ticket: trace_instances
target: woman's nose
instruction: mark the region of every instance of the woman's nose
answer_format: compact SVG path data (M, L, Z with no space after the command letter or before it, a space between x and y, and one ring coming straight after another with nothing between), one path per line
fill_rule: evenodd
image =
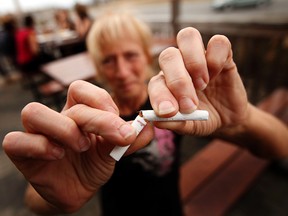
M117 76L121 77L125 76L129 74L129 63L123 58L119 58L117 62Z

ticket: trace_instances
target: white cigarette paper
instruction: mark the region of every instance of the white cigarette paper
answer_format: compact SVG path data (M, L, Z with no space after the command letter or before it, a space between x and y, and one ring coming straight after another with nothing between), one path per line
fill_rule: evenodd
M140 113L141 117L142 115L144 119L150 121L180 121L199 120L208 120L209 115L208 111L204 110L196 110L193 112L189 114L183 114L179 112L175 115L171 117L167 118L162 118L157 116L153 110L141 110Z
M121 157L122 157L129 147L131 145L128 145L123 147L121 146L115 146L111 152L110 151L110 156L114 159L118 161L119 161ZM136 132L137 137L138 135L145 126L147 123L139 114L132 123L132 127L135 128Z
M169 118L162 118L157 116L153 110L141 110L139 114L132 123L131 125L135 128L137 136L145 126L147 123L147 121L179 121L200 120L208 120L209 116L209 115L208 111L204 110L196 110L193 112L189 114L183 114L179 112L175 115ZM115 146L113 150L110 152L110 156L118 162L125 153L130 146L130 145L122 147L123 146Z

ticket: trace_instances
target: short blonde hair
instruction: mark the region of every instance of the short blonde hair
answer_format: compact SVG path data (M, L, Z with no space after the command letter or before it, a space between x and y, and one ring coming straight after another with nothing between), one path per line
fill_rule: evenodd
M106 12L105 14L97 18L96 19L91 28L87 37L87 47L90 54L97 69L99 69L100 63L103 57L102 50L105 44L113 43L112 44L128 38L134 40L139 41L141 45L149 63L152 63L151 49L152 43L152 34L149 26L132 15L126 12L118 12L120 13L112 12Z

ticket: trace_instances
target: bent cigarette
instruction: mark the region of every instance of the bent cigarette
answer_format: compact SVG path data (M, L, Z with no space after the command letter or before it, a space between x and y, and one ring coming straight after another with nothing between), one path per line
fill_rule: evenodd
M128 146L115 146L111 152L110 151L110 156L117 161L121 160L120 159L125 153L130 146L131 145L126 145ZM147 123L139 114L132 123L132 127L135 128L136 132L137 137L138 135L145 126Z
M141 110L138 115L132 123L131 125L135 128L137 136L145 126L147 123L147 121L178 121L199 120L208 120L209 115L208 111L204 110L196 110L193 112L189 114L183 114L179 112L175 115L169 118L162 118L157 116L153 110ZM128 146L115 146L111 152L110 151L110 156L118 162L125 153L130 146L131 145L126 145Z

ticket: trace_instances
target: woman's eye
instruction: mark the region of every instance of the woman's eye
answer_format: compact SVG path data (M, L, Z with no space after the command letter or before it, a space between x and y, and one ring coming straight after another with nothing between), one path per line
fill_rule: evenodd
M125 57L126 57L127 60L133 60L138 58L139 54L134 52L130 52L132 53L126 53Z
M109 58L104 58L102 61L102 65L103 65L106 66L104 65L108 66L109 65L113 65L115 61L116 60L112 57L107 57Z

